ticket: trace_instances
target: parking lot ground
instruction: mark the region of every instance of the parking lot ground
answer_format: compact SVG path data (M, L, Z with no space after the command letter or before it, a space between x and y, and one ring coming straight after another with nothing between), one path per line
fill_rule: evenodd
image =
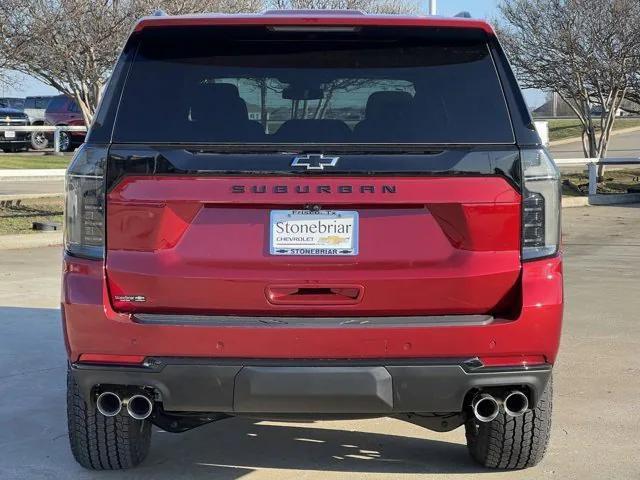
M636 158L640 157L640 130L617 134L611 137L607 153L607 157L631 157ZM577 141L549 147L554 158L579 158L583 157L582 143L580 140Z
M56 178L54 179L40 179L36 181L32 181L18 180L19 181L6 180L0 181L0 195L17 195L24 194L28 195L37 194L58 194L62 195L64 191L64 178Z
M476 466L467 455L462 429L442 435L393 419L300 423L264 422L238 418L225 420L179 435L155 431L150 455L141 467L124 473L89 472L76 465L67 444L65 408L65 357L58 312L59 294L60 249L54 248L0 252L0 479L166 479L187 478L220 479L390 479L407 478L600 479L640 479L640 404L640 205L564 209L566 294L567 303L562 348L555 375L554 421L551 444L545 460L536 468L513 473L495 472Z

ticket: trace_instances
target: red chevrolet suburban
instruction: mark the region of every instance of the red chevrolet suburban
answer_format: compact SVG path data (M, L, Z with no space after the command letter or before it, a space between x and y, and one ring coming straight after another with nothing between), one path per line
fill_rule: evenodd
M62 319L68 356L68 420L71 449L78 463L90 469L121 469L141 463L150 449L151 426L176 433L231 416L291 420L393 417L441 432L464 426L470 455L483 466L505 469L527 468L541 461L550 435L553 367L558 352L563 308L559 173L540 141L510 66L490 24L474 19L364 15L358 12L274 12L257 15L154 16L139 21L123 49L84 145L76 153L67 175Z

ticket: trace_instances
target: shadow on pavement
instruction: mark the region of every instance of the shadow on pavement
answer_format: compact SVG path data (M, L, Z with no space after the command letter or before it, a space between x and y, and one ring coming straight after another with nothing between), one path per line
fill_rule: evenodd
M401 474L442 473L468 473L485 471L471 461L463 444L428 439L438 435L408 424L389 419L379 419L353 423L337 422L299 423L265 422L244 418L231 418L180 434L167 433L155 428L150 455L141 466L133 470L117 474L117 478L155 479L196 478L235 479L260 469L270 478L278 478L294 470L317 472L317 478L323 478L323 472L345 473L354 472L355 479L366 473L385 473L394 478ZM66 478L114 478L113 473L85 471L74 462L68 446L66 426L65 397L66 362L58 309L0 307L0 417L0 479ZM379 430L386 431L392 429L401 433L373 433L348 429L374 426Z
M215 478L236 478L254 470L296 470L330 472L387 473L394 479L396 474L455 473L467 473L484 471L470 460L465 445L416 437L325 428L333 423L322 422L322 428L307 424L260 423L242 418L234 418L209 425L182 435L182 439L174 434L154 432L154 441L150 457L139 472L155 470L153 464L166 466L171 463L179 463L187 476L205 476L207 472ZM386 419L369 421L392 422ZM434 434L425 432L425 436Z

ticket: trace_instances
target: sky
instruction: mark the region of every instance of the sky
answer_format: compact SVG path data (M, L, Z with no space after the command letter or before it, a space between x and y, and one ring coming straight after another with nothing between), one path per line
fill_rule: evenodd
M490 20L496 16L497 16L497 8L498 0L437 0L437 11L438 15L448 16L452 16L462 11L468 11L472 17ZM423 0L426 6L428 4L428 0Z
M437 14L444 16L452 16L462 11L468 11L472 17L486 19L490 20L498 16L498 12L497 8L498 0L437 0ZM37 80L27 76L21 75L16 75L18 88L9 88L0 86L0 96L15 96L52 95L58 93L55 89L42 83ZM541 92L537 91L525 91L525 98L531 107L538 107L543 101L543 96ZM424 4L424 12L426 13L429 0L421 0Z

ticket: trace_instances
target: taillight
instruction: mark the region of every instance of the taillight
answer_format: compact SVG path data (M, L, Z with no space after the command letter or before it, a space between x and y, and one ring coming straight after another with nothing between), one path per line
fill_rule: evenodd
M69 254L86 258L99 259L104 258L104 207L105 203L104 180L104 173L107 149L103 147L99 147L83 145L76 152L67 172L66 179L65 223L64 236L65 249Z
M558 252L560 239L560 224L561 188L559 171L551 158L543 148L533 150L522 150L522 161L524 182L523 195L522 238L522 256L523 260L535 259L554 255Z

